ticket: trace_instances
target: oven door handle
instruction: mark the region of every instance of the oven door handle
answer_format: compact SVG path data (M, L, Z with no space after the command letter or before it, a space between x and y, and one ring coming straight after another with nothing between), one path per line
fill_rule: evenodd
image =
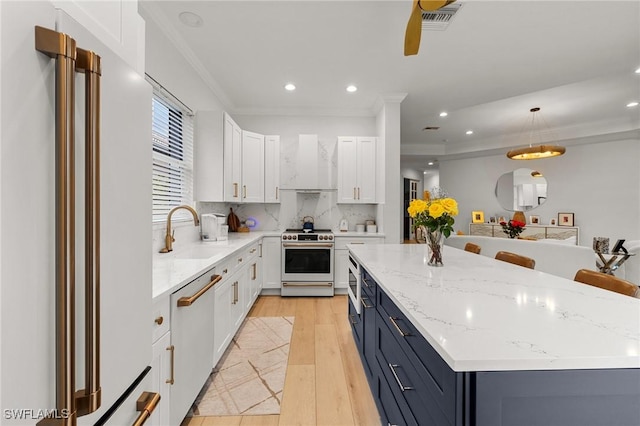
M322 248L326 247L327 248L332 248L334 244L328 243L325 244L321 243L283 243L283 247L288 248L286 247L291 247L314 248L318 248L318 247Z
M333 284L329 282L325 283L318 283L314 282L310 283L303 283L287 282L283 282L282 285L284 287L331 287L334 285Z

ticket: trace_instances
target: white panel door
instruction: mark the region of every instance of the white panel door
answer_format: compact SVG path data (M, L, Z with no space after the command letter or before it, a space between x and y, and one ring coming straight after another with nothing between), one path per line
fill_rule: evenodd
M152 378L153 387L149 390L160 393L161 399L149 420L151 426L162 426L170 424L170 391L172 386L170 382L171 376L172 349L170 340L171 336L170 332L166 332L163 336L154 343L152 347L153 359L151 365L152 369L150 373Z
M375 203L376 189L376 137L357 137L357 166L358 182L356 194L358 203Z
M356 165L357 155L357 137L338 137L338 194L337 203L352 203L356 202L357 190L357 169Z
M264 136L256 133L246 131L242 131L242 201L249 203L260 203L264 202L264 147Z
M195 196L195 201L219 202L224 200L224 190L223 186L224 178L224 121L223 114L218 111L198 111L195 120L194 148Z
M264 237L262 245L263 249L262 253L263 255L262 263L263 273L263 288L268 289L281 289L281 250L282 250L280 236L277 237Z
M230 116L224 113L224 123L223 128L224 134L223 138L224 142L224 200L228 202L241 202L242 172L242 133L240 128Z
M231 339L231 321L230 316L231 310L231 306L234 300L232 287L233 281L229 279L226 279L215 286L214 297L214 321L213 325L214 343L213 367L216 365L224 353Z
M264 171L265 203L280 203L280 137L278 136L271 135L269 136L265 136L265 148L264 161L265 167Z

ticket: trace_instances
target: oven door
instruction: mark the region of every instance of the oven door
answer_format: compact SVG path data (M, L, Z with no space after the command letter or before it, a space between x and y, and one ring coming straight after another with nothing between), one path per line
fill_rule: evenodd
M318 282L334 282L334 277L333 270L334 266L333 249L333 243L310 243L282 242L282 282L303 282L307 281Z
M348 263L349 270L348 281L349 279L348 293L350 298L357 313L357 314L361 314L361 305L360 301L361 297L361 278L360 274L359 265L357 261L349 254L349 265Z

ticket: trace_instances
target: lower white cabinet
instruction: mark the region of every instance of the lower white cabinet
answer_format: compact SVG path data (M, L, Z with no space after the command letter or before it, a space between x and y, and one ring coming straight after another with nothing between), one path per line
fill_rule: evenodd
M235 274L216 285L214 292L214 310L213 335L214 339L213 366L217 364L231 340L231 308L235 303L236 295Z
M266 289L281 289L281 255L282 251L281 244L281 236L269 236L263 238L262 248L262 286Z
M152 349L153 356L152 358L151 371L152 391L161 394L161 399L149 420L151 426L164 426L170 424L170 404L171 386L173 382L172 372L173 352L173 346L171 346L171 334L169 330L153 344Z
M348 259L348 253L347 244L378 244L383 242L383 237L371 236L357 236L353 237L336 235L334 252L335 260L334 287L337 289L347 289L349 284Z

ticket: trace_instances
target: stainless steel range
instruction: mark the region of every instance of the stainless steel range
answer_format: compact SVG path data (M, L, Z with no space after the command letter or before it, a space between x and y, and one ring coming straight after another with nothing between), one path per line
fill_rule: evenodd
M281 296L334 296L334 234L329 230L305 230L311 232L305 232L301 229L288 229L282 235L282 263L281 272L282 283Z

